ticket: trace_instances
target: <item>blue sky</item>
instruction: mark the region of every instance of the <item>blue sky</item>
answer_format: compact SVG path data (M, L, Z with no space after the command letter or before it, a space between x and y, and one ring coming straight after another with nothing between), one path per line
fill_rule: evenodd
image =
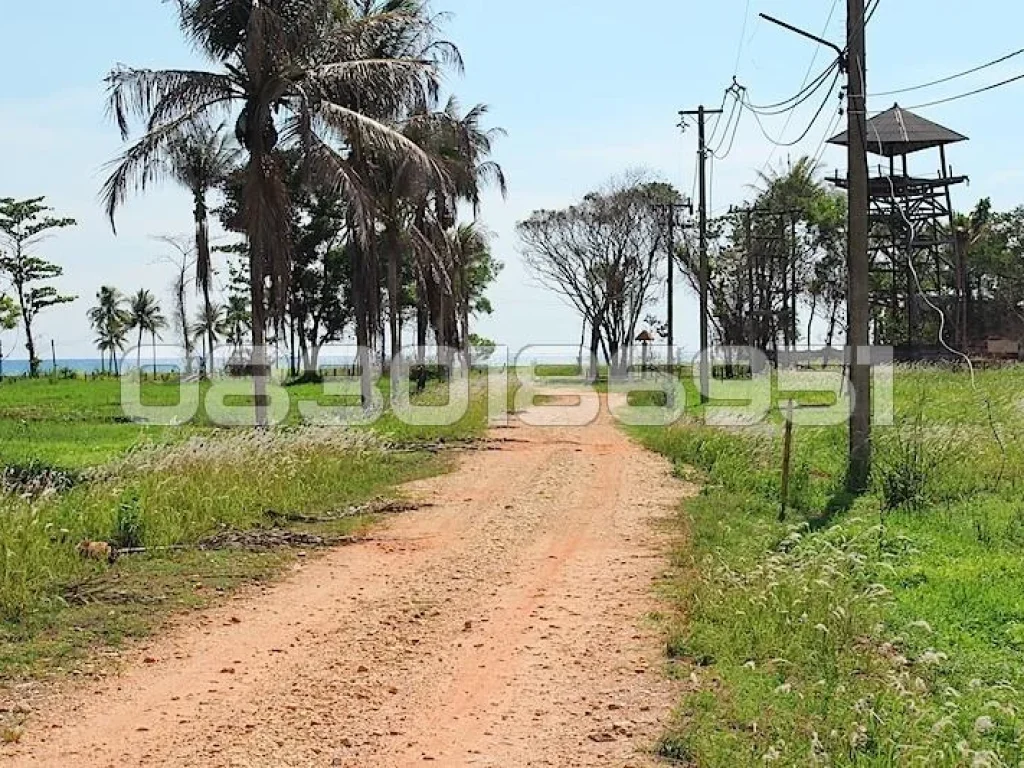
M449 85L465 105L484 101L492 106L491 119L510 133L495 149L511 183L508 201L489 195L481 217L497 237L494 250L507 267L492 293L496 314L479 322L479 331L512 347L533 343L576 343L579 322L561 302L532 283L520 264L513 225L536 208L563 206L629 168L646 168L689 193L693 183L696 134L676 129L678 109L718 105L735 72L755 103L780 101L798 90L815 53L815 45L756 19L757 12L768 12L841 42L845 4L841 0L826 30L831 0L749 0L725 0L709 3L657 0L631 4L606 0L434 0L434 8L452 12L447 35L462 48L467 64L466 76L450 78ZM104 163L117 153L120 139L103 114L103 76L116 62L157 67L199 64L178 31L170 5L156 0L58 0L48 3L8 3L0 30L0 71L7 73L0 91L0 196L46 196L60 214L76 217L81 224L47 241L40 252L65 267L62 289L82 296L78 302L48 312L38 324L42 349L55 339L60 357L93 356L85 314L100 284L111 283L128 292L147 286L169 303L170 268L159 259L167 252L152 237L189 232L191 207L188 197L170 186L131 201L119 219L119 235L113 236L96 200ZM869 35L869 92L886 91L944 77L1021 47L1024 4L1002 0L979 0L972 14L951 0L882 0ZM967 209L980 197L991 196L998 208L1024 203L1024 170L1017 146L1024 82L970 99L920 111L924 115L973 138L950 151L950 162L973 181L957 195L956 206ZM818 150L828 123L824 119L803 144L771 155L771 145L747 114L728 158L714 164L712 207L719 211L743 200L758 168ZM1024 72L1024 57L946 85L899 97L908 107L970 90ZM693 298L685 291L676 334L685 347L696 346L696 315ZM773 136L798 137L817 102L795 115L784 135L785 118L767 119L764 125ZM822 159L827 170L844 166L843 151L827 148ZM22 340L16 331L3 336L5 354ZM889 108L895 97L872 99L871 109ZM828 61L823 50L815 62L815 73Z

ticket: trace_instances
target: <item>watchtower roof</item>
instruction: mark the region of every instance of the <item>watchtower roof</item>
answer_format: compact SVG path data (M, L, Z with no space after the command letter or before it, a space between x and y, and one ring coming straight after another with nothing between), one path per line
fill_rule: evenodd
M867 149L870 153L887 157L896 157L932 148L939 147L968 140L968 137L944 127L902 108L897 104L890 109L868 120L867 125ZM831 145L849 146L849 132L846 131L828 140Z

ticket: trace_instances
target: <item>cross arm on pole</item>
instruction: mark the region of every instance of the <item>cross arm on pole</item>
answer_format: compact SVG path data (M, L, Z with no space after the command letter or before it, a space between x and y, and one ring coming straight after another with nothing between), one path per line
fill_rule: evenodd
M841 48L834 43L767 14L761 12L760 17L767 21L834 50L838 56L840 62L845 72L848 61L847 51Z

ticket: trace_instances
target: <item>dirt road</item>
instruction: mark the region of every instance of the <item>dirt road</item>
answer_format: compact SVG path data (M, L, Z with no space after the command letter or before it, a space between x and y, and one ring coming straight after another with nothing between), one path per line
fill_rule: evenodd
M657 607L650 587L664 567L665 541L652 522L669 514L687 489L671 477L667 463L631 444L604 415L595 425L579 428L514 426L493 432L492 450L467 452L455 474L410 485L409 495L436 505L392 522L373 542L336 551L305 563L284 582L193 617L138 655L125 671L33 716L22 744L13 752L0 752L0 766L329 766L390 767L405 766L652 766L644 751L652 745L673 703L672 685L664 675L660 638L644 616Z

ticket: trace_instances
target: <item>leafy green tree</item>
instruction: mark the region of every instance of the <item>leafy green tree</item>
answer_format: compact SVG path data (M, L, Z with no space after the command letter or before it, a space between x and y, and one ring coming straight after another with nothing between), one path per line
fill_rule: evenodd
M325 345L342 339L353 318L350 253L345 248L352 234L347 225L348 207L342 197L329 191L311 189L305 180L299 152L287 150L277 153L286 173L294 247L291 276L287 288L287 314L293 350L297 349L302 358L304 371L308 373L317 371L319 350ZM236 224L244 189L244 175L236 172L224 184L225 204L218 212L225 226L230 229ZM239 308L248 308L248 301L239 289L249 280L240 266L233 266L229 286L229 301L236 300ZM250 326L248 318L243 326Z
M497 278L504 266L492 256L489 233L476 224L460 224L449 235L449 251L457 268L454 285L454 304L459 323L460 336L467 344L471 343L470 320L472 315L493 313L493 307L485 292Z
M124 351L127 344L128 329L125 325L113 322L97 328L97 335L94 342L101 354L101 361L109 354L111 362L111 371L116 376L120 374L118 353Z
M628 364L628 351L637 335L637 326L656 296L661 284L661 266L665 257L663 217L658 215L657 204L680 201L680 194L670 185L650 181L644 174L630 174L612 182L603 190L588 194L577 204L561 210L539 210L517 225L526 265L538 282L559 294L578 311L590 331L591 377L596 379L598 354L602 354L611 368L618 371Z
M474 333L469 336L469 343L473 353L472 364L484 364L492 357L496 349L496 343L492 340Z
M48 214L53 209L43 204L44 196L20 201L10 198L0 198L0 274L6 274L10 279L17 297L19 311L25 330L31 377L38 376L41 362L37 354L33 332L33 324L40 312L54 306L72 302L78 297L60 294L56 288L45 283L62 275L63 268L31 253L50 232L76 225L74 219L53 217Z
M20 320L21 314L17 302L11 297L5 294L0 294L0 331L7 331L14 330L17 326Z
M129 303L127 329L137 330L138 334L137 359L137 367L141 374L141 349L144 333L150 334L152 344L153 370L154 378L157 373L156 350L156 341L160 331L167 328L168 324L154 295L146 289L141 289L129 299Z

